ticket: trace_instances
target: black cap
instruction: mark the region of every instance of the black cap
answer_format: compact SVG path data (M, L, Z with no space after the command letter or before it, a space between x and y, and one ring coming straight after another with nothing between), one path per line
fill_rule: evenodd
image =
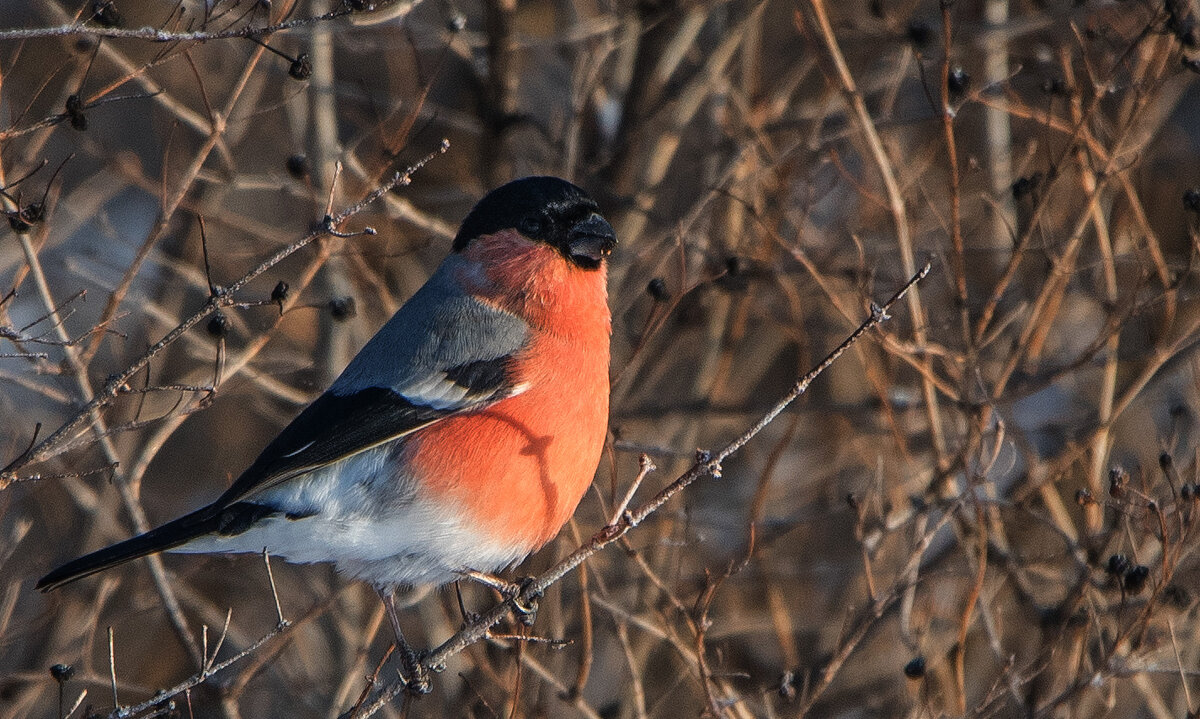
M599 205L581 188L560 178L545 176L532 176L510 182L490 192L475 205L463 222L453 244L454 251L462 251L475 238L509 229L516 229L531 240L544 242L556 248L569 260L578 266L590 269L597 268L616 243L615 233L610 225L599 213Z

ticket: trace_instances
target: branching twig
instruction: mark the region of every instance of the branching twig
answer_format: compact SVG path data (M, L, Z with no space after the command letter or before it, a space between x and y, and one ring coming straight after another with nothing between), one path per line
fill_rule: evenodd
M176 696L203 683L208 679L251 655L276 636L285 631L290 625L283 624L276 627L240 652L222 662L211 666L205 671L199 672L191 677L143 702L123 708L119 708L108 714L107 719L130 719L161 705Z
M106 38L143 40L157 43L202 42L235 38L258 38L284 31L306 27L350 15L353 11L347 7L341 7L319 15L292 19L272 24L257 26L247 26L219 31L170 31L155 27L127 28L70 23L54 27L9 29L0 30L0 41L27 40L42 38L57 38L83 35Z

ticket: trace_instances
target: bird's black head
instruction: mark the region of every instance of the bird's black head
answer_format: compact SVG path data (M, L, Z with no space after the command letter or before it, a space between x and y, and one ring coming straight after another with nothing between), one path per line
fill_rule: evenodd
M475 205L464 221L454 241L453 248L456 253L466 248L472 239L508 229L516 229L531 240L543 242L555 248L570 262L585 269L598 269L617 242L613 228L600 214L597 204L580 187L559 178L544 176L535 176L512 181L490 192Z

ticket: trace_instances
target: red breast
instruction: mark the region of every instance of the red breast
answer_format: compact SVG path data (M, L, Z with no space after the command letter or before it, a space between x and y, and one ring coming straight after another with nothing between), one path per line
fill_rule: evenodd
M591 482L602 451L608 419L610 318L604 269L586 270L569 263L551 246L530 241L512 230L474 240L464 253L468 262L459 281L476 296L524 319L530 325L530 343L517 359L517 380L529 388L483 410L443 420L413 435L406 454L428 497L457 505L493 539L531 552L551 540L570 517Z

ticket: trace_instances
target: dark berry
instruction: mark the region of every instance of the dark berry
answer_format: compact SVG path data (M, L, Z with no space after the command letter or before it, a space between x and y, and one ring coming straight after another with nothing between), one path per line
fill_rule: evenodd
M73 676L75 671L72 665L59 663L50 667L49 671L52 677L59 683L64 683L70 680Z
M1123 585L1126 591L1131 594L1138 594L1143 590L1149 577L1149 568L1143 565L1138 565L1129 569L1123 577Z
M1200 187L1195 187L1187 190L1183 195L1183 201L1186 208L1192 212L1200 214Z
M300 180L308 176L310 171L307 159L304 154L293 154L288 157L286 161L286 167L289 174L294 178Z
M352 318L357 315L356 303L353 297L348 296L331 299L328 304L332 317L338 321L343 321Z
M123 21L112 0L95 0L93 3L93 18L97 24L103 27L110 28L120 26Z
M67 115L73 128L80 131L87 130L87 121L82 100L78 94L73 94L67 97L65 105Z
M222 312L217 311L210 319L206 326L206 330L212 337L222 338L228 335L229 331L229 321L227 316Z
M291 64L288 71L289 76L297 80L306 80L312 75L312 65L308 53L301 53Z
M904 666L903 671L906 677L913 679L920 679L925 675L926 669L926 661L923 656L919 655L912 659Z

